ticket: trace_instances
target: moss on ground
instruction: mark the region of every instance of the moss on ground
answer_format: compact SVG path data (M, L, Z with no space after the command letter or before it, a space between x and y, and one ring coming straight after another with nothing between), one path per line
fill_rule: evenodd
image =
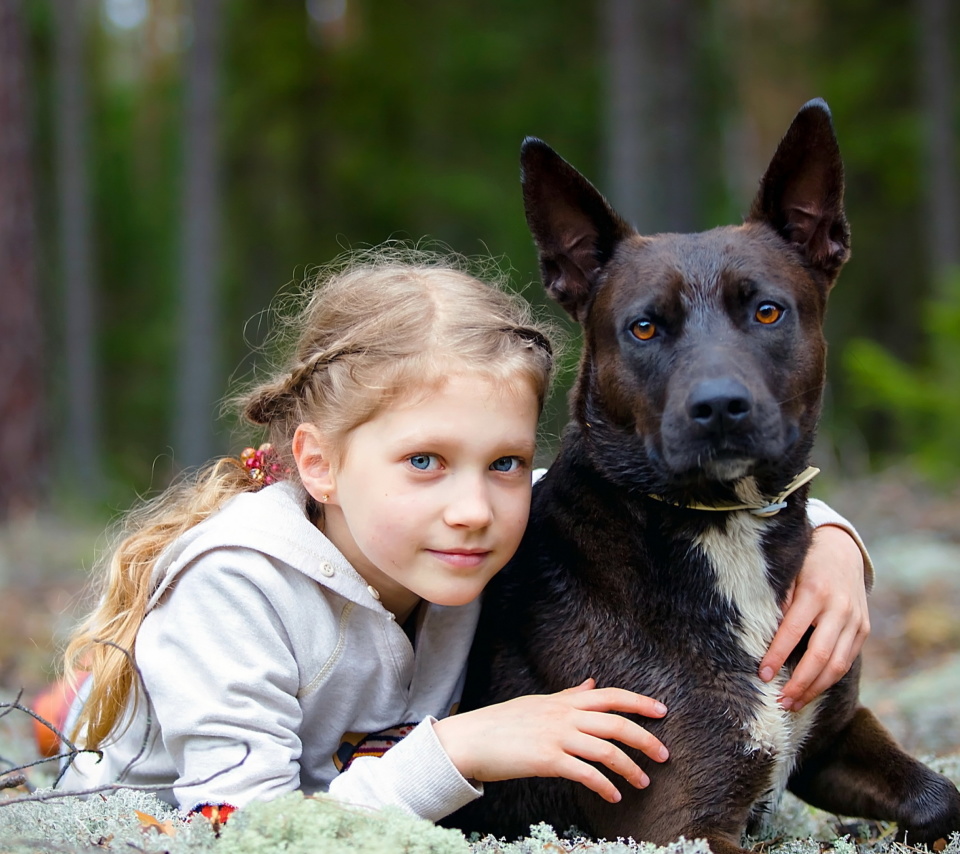
M594 841L559 833L545 824L532 827L529 837L509 843L492 837L466 840L460 832L442 828L391 809L376 811L347 807L325 796L306 797L296 792L271 801L251 805L236 813L216 836L210 823L200 816L188 821L154 796L123 789L110 795L37 801L0 802L0 853L8 854L97 854L138 851L142 854L384 854L580 854L710 854L703 840L681 840L663 847L631 840ZM839 826L844 835L838 838L838 820L787 796L763 838L747 842L763 854L820 854L831 849L836 854L916 854L917 849L893 842L893 827L851 823ZM956 781L960 768L960 756L931 763ZM960 854L960 836L955 835L941 854Z

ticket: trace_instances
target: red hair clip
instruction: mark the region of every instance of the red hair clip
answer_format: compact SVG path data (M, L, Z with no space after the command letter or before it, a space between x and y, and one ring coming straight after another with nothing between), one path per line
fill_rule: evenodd
M241 464L246 468L250 477L260 485L269 485L283 479L290 470L282 466L270 443L263 443L259 448L247 447L240 455Z

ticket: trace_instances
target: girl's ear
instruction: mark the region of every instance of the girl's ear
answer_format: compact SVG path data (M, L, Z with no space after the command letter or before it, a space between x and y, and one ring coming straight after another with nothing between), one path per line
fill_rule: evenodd
M328 444L320 430L314 424L304 423L297 427L292 444L292 451L301 481L309 495L320 503L328 503L335 490L335 480L331 466Z

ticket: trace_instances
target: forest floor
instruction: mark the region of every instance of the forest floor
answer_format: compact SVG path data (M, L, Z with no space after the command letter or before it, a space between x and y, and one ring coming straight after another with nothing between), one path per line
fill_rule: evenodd
M867 543L876 567L876 585L870 597L872 632L865 646L862 697L908 750L923 757L960 757L960 582L960 486L948 493L923 487L908 476L892 472L869 479L847 482L817 492L856 524ZM104 543L102 531L49 518L35 518L0 530L0 703L13 701L21 690L26 704L53 678L57 654L67 631L90 603L83 591L96 548ZM22 737L30 724L23 715L0 717L0 760L25 762L34 758L31 741ZM37 782L45 783L42 771Z
M866 481L854 481L835 488L826 496L832 505L854 522L867 544L876 569L876 584L869 598L872 631L864 647L861 696L908 750L916 754L943 755L960 753L960 539L960 487L946 493L925 488L903 472L890 472Z

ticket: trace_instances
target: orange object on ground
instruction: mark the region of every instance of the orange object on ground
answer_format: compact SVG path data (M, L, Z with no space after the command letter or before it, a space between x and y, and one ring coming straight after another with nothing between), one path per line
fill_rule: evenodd
M84 674L78 681L75 687L65 678L59 680L39 694L32 703L32 710L62 732L64 727L69 710L79 688L86 677ZM55 757L60 751L60 739L58 734L40 721L33 719L34 738L40 754L45 757Z
M225 823L229 817L237 808L229 804L205 804L195 808L194 812L198 812L214 824L221 825Z

